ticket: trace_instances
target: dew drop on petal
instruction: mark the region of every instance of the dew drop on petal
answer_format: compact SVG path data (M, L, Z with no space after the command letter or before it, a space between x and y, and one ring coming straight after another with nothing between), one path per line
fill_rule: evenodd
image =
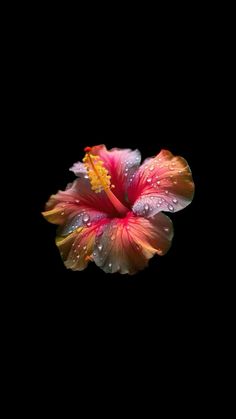
M170 204L168 204L168 208L170 211L174 211L174 207Z
M95 252L93 252L93 256L95 256L96 258L97 253Z
M61 212L61 216L62 215L66 214L63 212L65 211Z
M159 181L157 181L157 185L160 185L161 182Z
M175 197L173 200L174 205L175 204L179 203L178 202L178 201Z
M149 205L147 204L146 203L144 207L145 211L148 211L149 209Z
M169 191L167 190L165 190L165 194L168 195L169 193Z
M151 165L149 169L151 171L155 170L154 169L154 165Z
M165 232L169 232L169 228L167 227L165 227L164 230Z
M89 223L88 221L87 226L90 227L92 223L90 221Z
M108 267L111 269L112 267L112 263L109 263Z
M86 250L87 246L85 245L83 248L83 250Z
M77 259L81 258L80 257L80 255L77 255Z
M152 181L151 177L150 179L149 177L147 180L147 183L151 183Z
M84 214L83 218L83 222L86 223L90 220L90 216L88 214Z
M80 202L79 199L76 199L75 202L78 203Z
M85 179L89 179L89 176L87 175L84 176Z
M102 251L103 247L103 245L101 244L98 245L98 250L101 251Z

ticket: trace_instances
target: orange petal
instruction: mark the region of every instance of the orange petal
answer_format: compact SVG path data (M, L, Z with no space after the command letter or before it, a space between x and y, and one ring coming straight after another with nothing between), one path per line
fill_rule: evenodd
M114 218L104 229L103 235L96 239L94 250L93 257L96 264L108 273L120 272L122 274L134 274L138 271L143 269L148 265L148 260L156 254L163 255L167 252L171 245L171 241L173 236L173 229L171 220L162 213L157 214L153 219L146 219L142 217L137 217L131 212L124 218Z

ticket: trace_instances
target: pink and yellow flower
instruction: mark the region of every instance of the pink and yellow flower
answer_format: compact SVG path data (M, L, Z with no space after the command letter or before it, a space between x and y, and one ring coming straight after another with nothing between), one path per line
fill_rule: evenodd
M67 186L66 190L51 196L46 205L46 210L42 215L50 222L58 225L56 243L66 267L71 269L80 271L86 268L89 262L93 261L99 267L109 273L133 274L147 266L148 260L156 254L163 256L170 248L173 235L172 220L161 212L175 212L184 208L192 202L194 191L194 185L190 169L187 163L183 158L173 156L168 150L162 150L157 156L148 159L140 166L141 156L138 150L118 149L107 150L104 145L86 148L83 163L77 162L70 170L78 177L75 181Z

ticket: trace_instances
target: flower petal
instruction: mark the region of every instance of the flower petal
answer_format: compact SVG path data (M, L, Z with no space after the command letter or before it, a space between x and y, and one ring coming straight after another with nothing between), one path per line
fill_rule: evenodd
M114 148L110 150L107 150L105 145L99 145L91 148L91 154L99 156L103 162L105 167L108 171L111 178L111 182L115 187L112 191L121 202L125 203L125 198L129 182L132 182L133 177L139 166L141 161L141 156L139 150L122 149ZM84 173L82 168L83 164L79 162L74 165L71 169L75 174L82 177Z
M143 269L148 264L148 260L156 254L163 255L166 253L171 245L171 241L173 237L173 229L171 220L161 212L149 220L142 217L137 217L131 212L124 218L114 218L110 223L105 226L103 234L96 239L93 255L94 262L106 272L110 273L119 272L122 274L134 274L138 271Z
M78 179L64 191L60 191L56 194L51 196L46 205L46 211L41 214L50 222L60 226L58 232L62 236L66 236L78 228L84 226L89 226L99 220L107 217L107 213L114 212L114 209L107 197L103 195L104 201L102 197L92 193L89 184L84 182L82 179Z
M108 219L99 221L90 227L81 227L77 229L66 237L57 236L56 242L65 265L69 269L76 270L80 271L85 269L89 262L93 260L92 252L93 252L96 234L102 234L103 228L109 221Z
M134 179L128 190L128 194L130 202L133 203L133 211L138 215L149 217L154 215L161 211L175 212L181 210L191 203L194 193L194 184L192 178L191 171L186 160L179 156L175 157L168 150L162 150L155 158L147 159L139 169L136 174Z

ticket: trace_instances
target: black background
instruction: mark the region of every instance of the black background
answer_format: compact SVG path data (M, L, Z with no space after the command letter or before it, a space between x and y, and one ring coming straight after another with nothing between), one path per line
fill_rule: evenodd
M178 39L173 38L157 45L154 55L153 47L146 44L130 53L108 53L98 48L94 40L93 49L74 52L74 44L66 43L62 40L52 44L52 36L48 40L35 37L32 47L27 51L29 64L25 70L18 106L23 115L19 123L19 130L25 141L19 141L19 153L26 155L20 171L25 174L27 219L27 233L22 236L21 243L24 253L21 263L24 280L18 285L26 303L27 312L33 312L39 324L50 325L49 330L60 328L63 324L69 327L75 324L88 330L94 324L102 326L108 323L110 332L116 323L123 330L137 330L140 326L169 329L176 333L180 330L189 331L203 323L211 299L212 278L207 275L210 265L209 249L210 245L209 220L207 213L210 186L208 165L212 139L210 100L214 99L213 76L209 62L211 51L206 41L203 49L197 34L188 39L183 33ZM148 268L132 277L116 274L108 275L91 263L84 272L72 272L64 267L55 244L56 227L46 222L41 214L50 195L65 187L74 178L69 169L73 163L82 159L84 146L106 143L107 148L117 147L139 149L143 159L155 155L163 148L185 158L192 169L196 190L192 204L182 211L170 215L174 225L175 233L172 246L167 255L151 259Z
M114 321L126 328L129 323L136 327L145 320L149 324L176 326L175 321L181 325L200 321L209 301L210 282L205 273L209 262L206 257L207 244L205 240L204 208L206 204L207 192L205 186L205 161L200 143L193 138L197 136L194 127L182 122L172 121L169 127L159 132L134 133L129 135L113 133L105 135L90 135L81 133L77 125L72 127L58 117L57 121L44 127L44 121L40 130L46 131L41 140L45 145L35 150L33 188L30 192L31 198L31 224L29 241L30 245L29 256L27 262L31 278L27 280L27 295L31 297L30 305L37 306L40 319L54 319L57 326L59 319L65 318L77 321L83 326L99 321L101 324ZM82 159L84 146L104 143L108 148L115 147L139 148L143 159L156 154L163 148L170 150L174 154L183 156L191 167L196 188L195 196L191 205L179 212L170 215L174 225L175 233L171 250L163 257L157 256L150 260L149 267L133 276L114 274L106 274L92 263L83 272L73 272L65 268L55 245L56 226L50 224L43 219L41 213L48 198L59 189L64 189L68 183L74 179L74 174L68 171L74 162Z

